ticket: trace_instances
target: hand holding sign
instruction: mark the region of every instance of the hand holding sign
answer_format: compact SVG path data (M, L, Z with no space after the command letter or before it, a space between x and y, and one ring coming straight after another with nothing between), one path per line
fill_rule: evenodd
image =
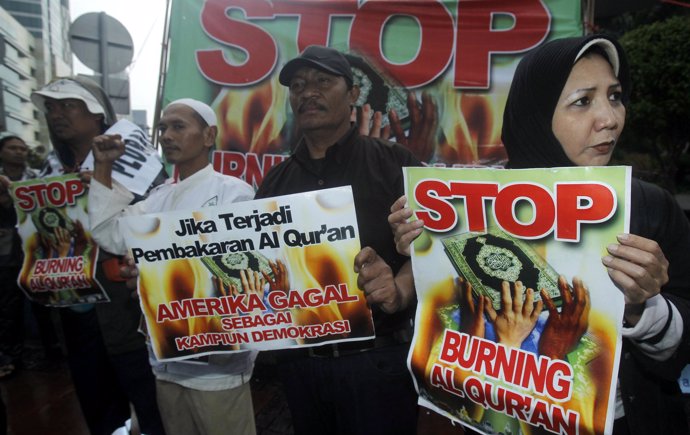
M95 163L99 157L105 159L100 166L107 166L111 173L112 179L120 183L124 188L137 195L142 195L146 192L161 170L162 164L156 150L150 142L147 134L136 125L129 121L123 119L111 126L106 132L107 137L119 137L122 144L110 142L101 138L99 143L95 143L101 136L95 139L93 146L93 152L89 154L82 164L82 169L95 170ZM102 183L102 178L94 174L94 178ZM111 153L118 156L115 160L111 161ZM104 183L109 187L110 183Z
M410 256L410 244L422 233L424 223L421 219L409 221L412 216L412 211L407 205L407 197L403 195L394 202L390 209L391 213L388 217L389 224L394 234L394 238L397 252L402 255Z
M610 244L607 248L609 255L603 257L602 261L607 268L609 275L614 283L623 293L626 305L625 318L629 324L635 325L641 316L646 300L660 293L661 287L667 283L669 278L668 273L669 263L656 241L630 234L623 234L618 236L618 244Z
M133 299L138 299L137 287L137 283L139 272L137 267L132 256L128 254L124 256L122 264L120 266L120 277L125 279L127 288L134 290L131 295Z
M378 304L384 312L390 313L394 313L401 307L402 303L401 296L397 288L392 270L388 264L370 247L365 247L356 256L354 262L354 271L359 274L357 281L358 287L364 291L366 299L370 306Z

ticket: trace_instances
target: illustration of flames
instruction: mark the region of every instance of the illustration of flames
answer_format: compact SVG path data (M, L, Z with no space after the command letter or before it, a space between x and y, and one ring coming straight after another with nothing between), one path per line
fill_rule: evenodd
M445 329L445 325L439 315L439 309L458 304L460 299L447 287L453 287L452 279L448 278L430 289L425 296L426 300L420 306L422 310L417 316L417 329L410 362L413 373L420 388L433 392L434 396L433 402L442 409L452 413L462 408L468 411L467 416L476 422L480 421L486 412L484 408L475 404L468 399L462 399L431 385L429 381L432 368L435 364L453 368L454 372L455 385L461 385L464 379L474 373L465 371L440 361L439 356ZM615 327L606 314L591 310L589 320L589 328L587 334L598 346L598 351L586 363L584 373L576 373L573 380L573 389L571 398L567 401L558 404L580 413L580 434L593 434L603 433L606 418L608 393L610 389L616 336ZM524 434L530 435L544 433L527 424L520 422L521 428ZM546 397L540 397L551 404L558 403Z
M340 247L336 249L331 245L326 243L298 249L291 249L286 252L287 259L291 270L301 270L299 275L292 274L290 280L292 289L322 288L325 283L347 283L349 295L355 294L360 295L358 301L353 303L339 304L333 302L325 306L292 310L294 322L300 325L310 325L346 319L350 319L350 327L353 335L365 335L374 334L368 307L363 295L357 288L357 277L352 268L352 259L358 251L358 247L353 245L350 249L345 250Z
M350 333L339 336L331 336L303 341L316 342L352 336L373 336L373 326L369 309L362 293L357 287L357 277L353 270L352 259L359 250L356 242L335 247L327 243L299 248L287 248L282 254L282 260L288 269L291 290L301 292L307 289L316 288L323 289L325 285L343 283L347 284L349 295L359 295L358 301L339 304L335 302L317 307L293 308L291 312L294 325L314 325L346 319L350 321ZM182 299L217 297L222 295L217 292L209 271L199 258L140 264L140 274L139 289L141 304L147 319L155 319L159 305ZM166 357L179 356L175 346L175 337L189 336L206 332L223 332L220 317L207 316L156 323L148 320L148 331L158 345L157 354ZM204 347L203 351L212 350Z
M277 76L257 86L223 91L216 100L215 109L219 116L219 137L220 149L255 153L261 155L265 153L277 153L283 150L285 139L281 133L287 121L287 93L286 88L278 83Z
M444 114L439 123L441 138L438 146L437 153L439 160L449 165L458 164L474 164L489 165L504 164L507 159L505 151L501 143L501 135L502 115L506 97L500 94L488 93L475 93L461 92L453 88L449 82L445 82L441 87L440 92L439 112Z
M440 122L436 135L438 143L435 153L437 161L450 166L455 164L490 165L504 164L507 158L500 138L505 95L492 93L470 93L457 91L449 82L444 82L433 96ZM219 117L219 149L254 153L261 155L268 153L285 153L294 137L288 125L289 113L287 88L279 84L276 77L257 86L238 89L223 90L214 104Z

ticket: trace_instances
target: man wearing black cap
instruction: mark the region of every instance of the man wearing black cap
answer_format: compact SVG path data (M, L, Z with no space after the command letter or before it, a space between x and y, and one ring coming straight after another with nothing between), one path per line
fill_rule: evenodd
M362 249L355 259L354 269L374 316L376 340L315 347L307 351L284 351L281 371L296 434L369 434L412 434L416 432L417 397L405 362L409 346L414 299L410 263L396 252L387 218L390 206L403 192L402 166L419 166L420 162L402 146L376 138L361 136L350 122L351 109L359 94L359 88L353 85L352 71L345 57L334 49L310 45L301 55L287 63L280 72L279 82L288 87L291 107L296 124L302 136L291 156L268 173L257 193L256 199L347 185L352 185Z

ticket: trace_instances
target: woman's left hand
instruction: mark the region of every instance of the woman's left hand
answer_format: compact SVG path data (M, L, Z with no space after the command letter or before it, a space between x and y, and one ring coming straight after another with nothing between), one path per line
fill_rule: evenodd
M609 275L618 288L623 292L626 305L641 305L648 299L660 293L661 287L668 282L668 262L657 242L646 238L630 234L622 234L617 237L619 244L610 244L607 248L609 255L603 257L602 262L607 267Z

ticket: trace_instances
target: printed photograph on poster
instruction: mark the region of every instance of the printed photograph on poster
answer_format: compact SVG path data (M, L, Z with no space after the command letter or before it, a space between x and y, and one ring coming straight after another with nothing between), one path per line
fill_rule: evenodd
M98 246L92 238L89 229L87 190L78 175L73 174L13 183L11 189L18 220L18 232L21 238L24 257L18 283L30 300L49 306L69 306L87 303L108 302L109 298L95 277L98 257Z
M414 337L408 361L420 398L418 403L483 434L598 434L611 433L624 303L622 293L614 286L600 260L609 244L616 243L616 235L628 231L630 171L627 167L577 168L508 170L494 169L405 168L407 199L416 219L424 220L423 231L411 246L413 270L418 300Z
M374 337L372 314L362 292L357 286L357 277L353 269L354 258L361 248L351 188L349 186L259 200L234 203L230 206L207 207L197 211L175 211L119 219L129 250L139 270L138 288L147 328L157 360L185 359L215 353L231 352L247 349L278 349L320 345L333 342L366 340Z

